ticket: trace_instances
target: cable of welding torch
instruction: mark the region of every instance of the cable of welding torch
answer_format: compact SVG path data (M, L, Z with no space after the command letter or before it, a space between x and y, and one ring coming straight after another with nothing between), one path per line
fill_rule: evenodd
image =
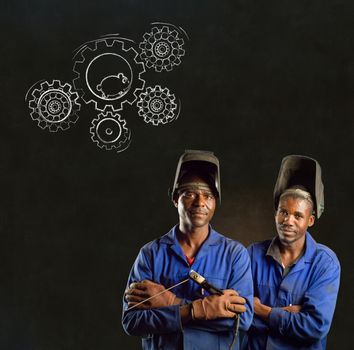
M237 338L238 334L240 319L240 315L238 314L235 315L234 325L233 334L233 338L231 344L229 346L229 350L232 350L233 347Z
M128 308L127 311L128 311L150 300L172 289L190 280L189 279L188 277L187 279L183 280L172 286L150 297Z

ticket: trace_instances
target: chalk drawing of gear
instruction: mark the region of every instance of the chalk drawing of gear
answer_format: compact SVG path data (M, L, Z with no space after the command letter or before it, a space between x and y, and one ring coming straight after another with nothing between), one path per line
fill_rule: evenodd
M139 116L143 117L144 121L147 123L151 123L155 126L162 124L170 123L178 118L180 111L180 107L181 103L178 99L177 104L175 95L170 92L168 88L163 88L157 84L155 87L147 87L145 91L140 94L139 99L137 103Z
M63 84L58 80L54 80L51 82L45 81L41 81L33 85L26 94L26 100L29 100L29 107L32 111L30 115L32 119L38 122L38 126L43 129L47 129L51 132L55 132L67 129L79 119L77 113L81 107L78 101L79 97L77 93L72 91L72 86L67 83Z
M77 75L73 82L75 88L80 94L80 96L86 104L94 103L96 110L103 111L106 106L110 106L113 110L118 111L123 109L123 103L133 104L137 99L139 94L144 88L145 82L141 77L145 70L144 65L141 61L138 53L134 47L134 41L114 35L98 39L85 44L76 50L74 57L75 61L73 71Z
M164 70L171 71L174 66L178 66L181 62L181 57L185 55L185 50L183 49L184 41L183 36L188 38L187 34L181 29L171 24L163 23L151 23L157 25L152 27L151 31L143 35L143 40L139 45L141 51L140 55L141 59L145 61L146 66L149 68L154 68L156 72L160 72Z
M98 147L107 150L114 150L119 153L125 150L129 147L131 140L131 132L126 125L126 121L109 106L104 109L104 111L98 115L98 117L92 120L90 131L92 141L96 143Z

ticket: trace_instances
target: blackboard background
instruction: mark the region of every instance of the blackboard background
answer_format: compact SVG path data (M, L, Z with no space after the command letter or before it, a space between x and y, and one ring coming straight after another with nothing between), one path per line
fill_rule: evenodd
M274 236L272 192L282 156L289 154L303 154L315 157L322 165L325 184L326 207L324 215L312 231L317 240L329 246L337 253L342 265L342 281L333 325L329 337L328 349L350 349L351 316L353 312L353 178L354 4L351 0L273 1L161 1L1 0L1 165L1 229L0 348L21 350L138 349L140 341L124 334L120 324L122 295L130 268L140 247L146 242L165 233L178 219L166 194L172 182L178 156L187 148L214 150L221 160L223 200L213 223L217 230L245 244ZM123 113L133 131L133 140L129 149L120 154L102 151L91 142L88 131L95 110L83 104L78 123L66 132L51 134L38 128L31 119L24 97L28 88L39 79L72 81L72 51L82 43L108 33L116 33L139 42L153 21L169 22L182 27L190 37L182 64L169 73L145 73L147 84L159 84L169 87L182 101L182 110L179 119L170 125L155 128L138 118L136 107L125 106Z

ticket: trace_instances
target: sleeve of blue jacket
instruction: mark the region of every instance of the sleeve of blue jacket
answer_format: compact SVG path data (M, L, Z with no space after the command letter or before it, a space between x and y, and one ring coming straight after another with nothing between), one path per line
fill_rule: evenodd
M127 311L128 305L124 297L123 299L123 314L122 321L123 327L127 334L138 336L145 336L149 334L162 334L182 331L182 325L180 319L179 305L167 307L144 310L134 309ZM146 280L152 280L152 274L149 261L144 254L143 249L141 249L137 258L133 266L128 279L127 289L131 283Z
M250 259L247 250L241 245L241 250L238 257L235 261L232 272L232 279L231 279L233 287L230 289L234 289L239 292L240 296L246 299L246 311L240 315L240 329L244 331L248 330L252 322L253 316L253 283L251 267Z
M319 340L326 336L329 330L335 307L339 287L340 273L340 266L338 260L326 254L319 262L319 267L313 277L313 282L309 287L304 296L301 312L297 313L292 313L276 307L272 309L269 318L269 326L271 330L277 334L305 342L309 342Z
M240 315L240 330L247 331L252 323L253 315L253 283L250 260L248 253L245 247L244 248L240 243L237 248L237 252L231 268L231 274L227 289L232 289L237 291L246 301L246 311ZM211 331L226 331L234 328L234 319L228 318L217 318L219 319L204 321L194 321L194 323L199 328Z
M253 328L255 328L258 332L262 332L267 333L269 328L267 322L262 319L255 314L254 313L253 318L251 324ZM253 245L252 245L247 248L250 259L253 255ZM251 261L251 269L255 268L252 265L252 259ZM253 301L252 299L252 303L253 305Z

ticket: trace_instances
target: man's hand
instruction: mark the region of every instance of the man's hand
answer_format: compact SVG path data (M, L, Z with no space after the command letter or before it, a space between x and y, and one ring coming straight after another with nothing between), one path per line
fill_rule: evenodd
M192 315L193 319L200 320L210 320L218 318L234 318L236 313L242 313L246 311L245 305L246 301L243 297L240 297L236 291L230 289L228 290L224 290L224 295L211 295L206 297L202 299L198 299L192 302Z
M288 305L290 306L282 307L283 310L294 313L299 313L301 311L302 307L301 305Z
M258 297L254 297L254 314L258 316L264 320L267 321L269 317L270 311L271 313L272 308L266 305L261 303L260 299Z
M272 311L272 308L266 305L261 303L260 299L258 297L254 297L254 313L261 318L266 321L268 320L270 312ZM301 305L288 305L290 306L282 307L282 309L289 312L296 313L300 312L302 307Z
M128 302L128 307L131 307L157 294L157 296L141 304L136 307L138 309L147 309L156 308L174 305L180 305L181 299L177 298L176 295L169 291L166 291L166 289L163 285L159 284L153 282L148 280L144 280L144 281L132 283L129 287L125 292L125 298ZM159 295L158 294L163 291L165 292Z

